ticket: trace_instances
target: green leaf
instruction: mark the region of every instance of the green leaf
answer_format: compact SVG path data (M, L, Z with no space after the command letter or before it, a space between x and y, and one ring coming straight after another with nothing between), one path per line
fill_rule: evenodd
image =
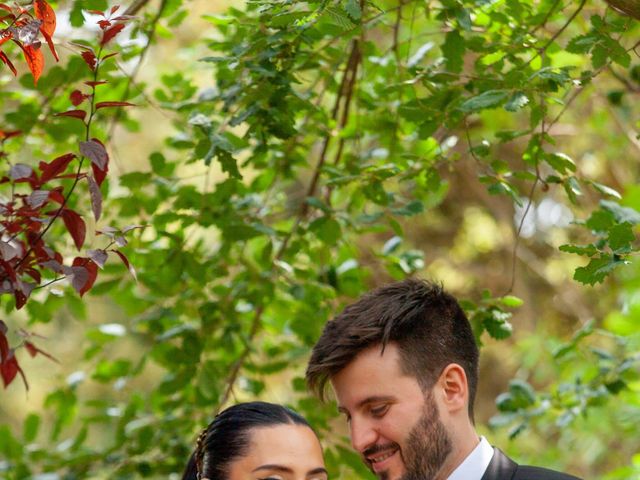
M592 244L582 246L578 245L565 244L560 246L559 250L564 252L571 253L579 255L588 256L592 256L598 253L598 249Z
M382 249L382 254L384 255L388 255L394 252L399 247L402 242L402 238L398 236L394 236L386 242L385 243Z
M335 245L341 237L342 230L338 221L332 217L324 216L313 221L309 226L309 230L314 232L321 241L329 245Z
M615 202L606 200L602 200L600 203L601 207L608 211L612 213L616 220L621 223L626 222L630 223L634 225L640 224L640 212L630 207L626 207L622 206Z
M461 72L463 65L463 60L465 49L464 41L458 30L452 30L446 34L445 41L441 48L446 61L446 67L449 72L456 73Z
M503 103L508 96L509 92L506 90L488 90L474 97L468 99L460 105L459 109L467 113L474 112L489 108L494 108Z
M551 153L544 155L544 160L557 172L565 176L568 172L576 172L576 166L573 160L567 155L563 153Z
M624 223L618 224L612 227L609 231L608 242L610 247L615 253L623 250L627 251L631 249L631 245L635 240L635 236L633 232L632 225L625 221Z
M424 212L424 205L422 201L418 200L414 200L399 208L394 209L392 213L403 216L412 216Z
M584 54L589 52L597 40L597 36L593 34L586 34L577 36L571 39L567 45L566 50L571 53L580 54Z
M563 183L564 188L569 198L572 203L577 204L577 196L582 195L582 191L579 183L576 177L570 175Z
M357 23L361 18L362 14L360 6L359 0L347 0L344 6L345 10L351 19Z
M511 314L503 311L495 307L493 307L488 311L486 316L483 321L483 325L491 337L500 340L510 337L514 328L508 320L511 316Z
M345 13L345 11L337 7L330 6L324 9L325 16L332 20L330 21L341 28L341 29L346 30L352 29L355 25Z
M529 103L529 99L524 92L518 92L514 94L504 106L504 109L508 111L513 112L518 111Z
M500 298L500 302L504 305L511 308L515 308L519 307L523 305L523 300L518 297L512 295L508 295Z
M234 222L224 227L222 231L224 238L230 241L244 241L258 236L265 235L266 232L262 229L253 224L239 223Z
M40 418L38 415L31 413L26 417L24 424L23 433L23 437L25 442L29 443L34 441L37 435L40 424Z
M623 260L618 260L611 256L603 256L601 257L593 258L587 266L577 268L574 273L574 280L584 284L593 285L596 283L600 283L618 266L627 263Z
M621 199L622 197L619 192L612 188L594 181L590 181L589 183L597 190L602 194L614 197L618 199Z
M589 219L584 224L591 230L597 232L606 232L614 225L616 221L614 215L610 211L606 210L595 210L591 215Z

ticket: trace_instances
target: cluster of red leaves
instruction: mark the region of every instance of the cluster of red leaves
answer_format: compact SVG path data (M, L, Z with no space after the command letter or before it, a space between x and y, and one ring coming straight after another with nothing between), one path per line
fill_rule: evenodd
M15 355L15 348L10 348L7 336L8 329L4 321L0 320L0 374L5 388L14 380L19 372L26 388L28 389L28 384L24 372L20 366ZM37 347L31 340L35 335L20 329L18 333L24 340L20 346L25 348L31 357L35 357L36 355L40 354L56 362L58 361L51 355Z
M36 84L42 72L45 64L38 33L42 35L57 62L58 56L52 41L56 26L56 16L54 11L45 0L35 0L32 5L33 12L19 6L12 8L6 4L0 2L0 10L6 12L0 19L0 24L4 23L7 27L0 30L0 46L7 41L11 40L19 46L23 52L27 64ZM4 51L0 50L0 59L10 68L14 75L17 75L17 70Z
M45 235L57 219L61 220L79 251L84 247L86 236L86 225L80 213L70 207L69 200L79 182L87 182L92 211L97 223L102 213L102 195L101 188L109 169L109 155L103 143L97 137L89 140L79 142L77 151L64 154L50 161L41 161L36 169L21 163L13 164L5 158L11 169L0 179L0 185L9 185L11 194L8 199L0 199L0 294L10 294L14 296L17 310L25 305L33 290L65 278L81 296L91 289L97 277L98 269L103 267L110 253L115 254L135 277L135 272L124 253L112 246L122 247L127 243L123 235L137 226L127 227L121 230L109 227L97 232L108 237L109 243L105 248L87 251L86 256L77 256L66 266L63 257ZM75 89L70 95L70 103L76 108L86 102L86 110L78 108L57 114L57 116L74 118L83 122L88 136L95 112L103 108L128 106L133 104L115 101L95 102L96 88L107 82L96 80L100 63L116 53L101 56L102 47L124 29L125 16L110 18L119 7L112 7L108 17L101 12L97 12L104 18L98 22L101 28L100 49L98 54L88 46L81 45L83 58L93 73L93 80L83 82L91 90L87 94ZM0 320L0 372L6 388L19 372L26 384L26 378L6 338L6 326ZM43 0L35 0L35 14L40 28L47 24L45 37L52 49L51 36L55 27L55 14ZM3 148L6 141L21 134L21 131L0 131L0 158L7 157ZM33 345L30 340L25 339L22 344L33 357L38 353L51 357ZM19 14L13 25L29 25L28 20L21 23ZM71 186L65 190L64 181L71 182ZM85 168L85 160L89 161L90 169ZM18 35L12 29L9 35Z

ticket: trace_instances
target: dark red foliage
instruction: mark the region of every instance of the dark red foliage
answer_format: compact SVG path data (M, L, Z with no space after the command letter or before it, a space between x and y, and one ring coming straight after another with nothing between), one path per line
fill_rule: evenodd
M86 233L86 227L85 223L77 212L68 208L64 208L60 214L67 229L71 235L78 250L80 250L84 244Z
M0 294L14 297L16 309L24 308L33 290L66 278L81 297L95 284L99 267L103 267L107 257L107 249L116 253L135 277L135 271L124 253L108 248L115 244L122 246L126 244L124 237L127 230L113 229L114 235L106 239L108 245L74 258L71 265L65 263L66 254L57 251L59 242L49 239L50 232L60 231L53 226L64 224L78 251L83 248L86 238L86 226L82 216L90 207L97 222L102 216L102 194L100 187L109 171L109 156L105 145L97 138L78 143L76 151L60 155L52 160L43 159L38 162L37 168L10 157L11 149L5 150L5 144L22 133L17 130L0 130L0 158L5 169L0 173L0 183L4 188L5 195L0 196L0 227L4 233L0 241ZM39 80L44 68L44 57L41 46L46 42L53 55L58 59L52 39L56 28L56 14L46 0L34 0L28 7L10 6L0 2L0 23L10 21L13 30L0 29L0 46L11 39L21 48L35 81ZM16 354L22 348L31 356L41 355L55 361L54 357L34 344L29 333L18 330L24 341L16 345L10 345L5 324L0 319L0 375L5 388L20 374L27 388L27 381ZM81 80L90 90L88 94L76 89L71 91L69 98L72 109L54 115L81 120L90 139L92 117L87 112L109 107L114 108L133 106L128 101L99 101L85 110L73 109L96 96L96 87L107 82L94 78ZM112 17L119 8L113 7L107 12L101 12L99 41L101 48L122 31L129 16ZM83 59L94 73L102 61L118 53L97 53L90 47L78 44ZM16 74L16 69L6 54L0 50L0 60ZM82 180L88 181L88 198L79 198L80 193L87 191Z
M103 37L101 42L101 46L103 46L107 43L112 39L125 28L125 24L121 23L108 28L104 31Z
M81 56L83 59L87 64L91 70L95 70L95 68L97 64L97 59L93 51L86 50L88 51L82 51Z

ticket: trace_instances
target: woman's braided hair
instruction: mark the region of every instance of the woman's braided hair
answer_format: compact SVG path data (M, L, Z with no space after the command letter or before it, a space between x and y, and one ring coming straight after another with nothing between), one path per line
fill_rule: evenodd
M202 430L197 439L196 444L195 456L196 478L197 480L201 480L202 478L203 463L204 453L204 445L207 434L211 424Z

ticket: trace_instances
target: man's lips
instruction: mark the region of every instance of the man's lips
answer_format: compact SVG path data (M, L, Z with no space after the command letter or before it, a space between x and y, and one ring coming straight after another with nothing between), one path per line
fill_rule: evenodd
M399 451L396 449L378 454L373 457L368 457L367 459L372 468L376 473L387 469L390 459Z
M395 454L399 452L399 447L396 445L388 445L386 446L379 446L368 449L364 454L364 458L374 472L379 472L387 469L389 461Z

